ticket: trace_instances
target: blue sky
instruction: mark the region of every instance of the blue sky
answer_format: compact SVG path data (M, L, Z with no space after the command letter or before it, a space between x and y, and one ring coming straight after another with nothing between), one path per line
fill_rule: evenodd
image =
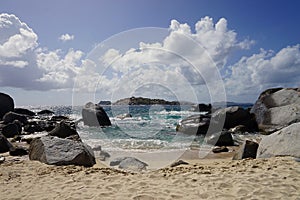
M154 27L169 28L172 20L175 20L181 24L185 23L189 25L193 33L195 33L194 27L196 23L207 16L213 19L214 26L222 18L226 19L227 29L236 33L233 44L218 55L212 59L222 59L222 65L219 69L224 80L228 100L233 101L253 102L262 89L279 86L290 87L299 86L299 72L300 66L298 57L300 40L299 12L300 2L289 0L244 1L236 0L217 0L161 1L155 0L147 1L127 0L103 1L89 0L85 1L69 0L36 1L32 0L22 1L18 0L2 0L0 4L0 13L6 13L14 15L21 22L25 23L32 33L30 42L22 52L9 55L0 52L0 86L2 91L11 94L19 105L48 104L71 104L73 79L87 55L95 46L113 35L133 28ZM15 30L10 32L5 29L0 30L6 37L0 36L0 45L2 45L17 33L21 25L14 26ZM64 67L52 68L46 65L55 61L45 62L51 58L63 65L69 65L77 70L70 70L58 71ZM19 61L26 62L29 66L37 65L37 69L44 69L39 71L21 64L23 68L17 70L16 66L10 66L14 58ZM38 86L31 86L32 82L20 80L25 74L27 78L40 79ZM247 48L236 48L237 44L248 40ZM65 41L58 39L67 33L72 39ZM104 98L109 99L112 95L106 94L98 94L97 98ZM61 77L56 82L51 79L54 73ZM215 53L215 46L209 46L211 53ZM67 63L66 57L72 57L72 63ZM120 73L115 69L114 73ZM124 93L125 96L130 93Z

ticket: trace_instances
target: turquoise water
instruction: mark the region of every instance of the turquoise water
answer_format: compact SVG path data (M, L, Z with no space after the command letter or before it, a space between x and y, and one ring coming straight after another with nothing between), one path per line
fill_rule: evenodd
M84 142L88 143L92 147L100 146L106 150L150 151L180 149L188 149L192 143L200 143L203 138L184 134L176 132L176 126L180 120L195 113L190 110L192 106L167 105L136 106L103 106L109 117L112 123L111 127L102 128L98 127L91 127L85 126L81 121L77 126L77 131ZM81 118L81 111L82 107L62 106L40 106L28 108L34 111L38 111L42 109L48 109L54 111L56 115L65 115L77 120ZM129 113L132 117L122 119L117 116L127 114Z

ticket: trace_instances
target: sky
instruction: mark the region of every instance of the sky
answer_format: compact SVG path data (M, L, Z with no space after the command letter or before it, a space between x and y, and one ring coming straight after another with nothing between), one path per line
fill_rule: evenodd
M300 25L299 1L289 0L242 1L238 0L166 0L162 1L154 0L149 1L143 0L59 0L46 1L30 0L0 0L0 91L11 95L18 106L35 105L61 105L82 104L88 101L113 100L131 96L141 96L174 100L200 102L229 101L253 103L264 89L274 87L299 87L300 73Z

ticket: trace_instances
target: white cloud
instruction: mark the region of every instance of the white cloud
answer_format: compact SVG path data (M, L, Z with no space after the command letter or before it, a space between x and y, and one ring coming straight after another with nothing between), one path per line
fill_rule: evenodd
M59 39L60 40L64 42L67 41L74 40L75 36L73 35L68 34L64 34L60 36Z
M245 98L249 98L249 96L257 95L261 91L271 87L299 87L300 81L300 44L293 46L289 46L280 50L276 55L273 51L266 51L261 49L260 53L253 55L249 57L245 57L241 58L239 62L230 67L231 71L229 76L226 80L227 93L233 96L244 96Z

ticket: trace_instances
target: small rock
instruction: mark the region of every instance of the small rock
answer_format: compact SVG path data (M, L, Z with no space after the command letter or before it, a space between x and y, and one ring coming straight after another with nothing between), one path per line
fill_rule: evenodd
M46 109L46 110L39 111L37 114L40 115L53 115L54 113L54 112Z
M214 147L212 151L214 153L228 152L229 150L227 147L223 146L221 147Z
M134 171L140 171L145 170L148 165L148 164L145 163L137 159L132 157L129 157L125 159L120 162L119 167L120 169L124 169Z
M238 160L248 158L256 158L257 151L259 144L253 141L247 140L243 142L243 143L233 157L233 160Z
M9 154L12 156L21 156L28 155L28 152L25 148L21 147L17 147L13 148L13 149L9 151Z
M171 164L170 167L175 167L181 165L186 165L190 164L182 160L178 160L180 161L177 161Z

